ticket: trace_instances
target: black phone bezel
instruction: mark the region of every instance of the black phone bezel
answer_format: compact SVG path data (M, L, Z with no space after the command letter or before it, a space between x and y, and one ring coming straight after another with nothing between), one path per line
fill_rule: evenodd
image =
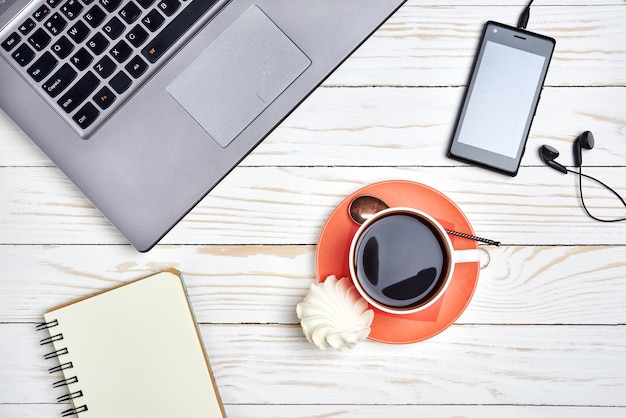
M489 20L485 25L477 54L475 58L467 88L459 111L450 145L448 152L449 157L463 162L479 166L512 176L517 176L532 123L539 101L556 42L553 38ZM464 143L459 142L458 138L477 75L479 71L485 47L487 40L516 49L533 53L545 57L546 59L538 80L532 103L527 117L525 129L520 139L516 156L512 158ZM496 34L493 29L499 29Z

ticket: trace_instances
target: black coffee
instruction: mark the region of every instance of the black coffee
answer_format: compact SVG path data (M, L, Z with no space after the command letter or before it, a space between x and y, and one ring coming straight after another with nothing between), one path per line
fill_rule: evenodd
M362 287L371 298L384 305L394 308L412 308L426 303L435 296L444 284L444 280L447 273L447 264L444 266L444 256L446 249L437 230L426 222L413 216L404 214L390 214L374 222L358 239L355 251L355 263L356 275Z

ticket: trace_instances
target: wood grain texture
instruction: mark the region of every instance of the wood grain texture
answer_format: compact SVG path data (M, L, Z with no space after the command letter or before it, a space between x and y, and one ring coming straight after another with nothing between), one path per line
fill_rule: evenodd
M127 246L100 247L96 246L43 246L1 247L3 259L12 261L3 266L3 280L0 284L0 323L41 321L43 312L50 307L168 268L175 268L183 272L198 321L207 324L298 324L295 308L315 281L315 246L159 246L150 252L139 256ZM475 294L465 313L458 320L459 324L534 325L564 324L577 325L626 325L626 305L622 302L626 292L624 246L538 246L516 247L485 247L491 260L488 266L482 270Z
M327 81L326 85L343 86L368 85L434 86L466 85L475 52L486 20L495 20L514 26L523 8L519 3L513 5L484 7L459 3L447 5L431 2L424 4L412 2L400 10L370 39ZM595 5L566 5L544 6L539 2L533 4L528 29L555 38L557 42L546 85L551 86L598 86L613 85L624 86L624 74L626 70L626 37L623 32L623 23L626 17L626 9L622 3L613 5L597 1Z
M545 166L525 167L515 179L471 167L238 167L163 239L162 244L315 244L326 218L345 197L364 186L381 180L400 179L421 182L442 192L455 202L467 216L477 234L499 240L508 245L549 245L558 244L577 245L626 245L626 224L600 224L587 217L580 205L575 174L565 176ZM0 199L4 202L0 209L0 244L127 244L123 238L55 167L11 168L0 168ZM626 209L615 197L594 182L584 181L584 192L590 208L596 215L612 218L625 216ZM618 190L626 190L626 178L621 167L594 167L585 170Z
M241 166L255 167L262 166L462 166L446 156L458 110L466 87L404 88L382 87L359 87L355 88L319 88L242 162ZM584 154L585 165L621 165L626 157L624 147L617 146L626 142L626 87L591 88L557 88L545 87L528 141L527 153L522 161L523 166L542 164L536 151L544 142L562 150L562 164L572 165L571 144L584 130L592 130L596 138L595 150ZM50 160L0 112L0 167L52 166Z
M626 347L626 328L606 326L559 327L551 326L507 326L455 325L432 339L416 344L394 346L366 341L349 353L325 352L307 343L298 325L263 325L237 324L233 325L201 325L202 336L223 401L227 404L360 405L418 405L426 403L437 405L463 405L468 404L582 406L586 405L620 407L626 406L622 394L626 388L626 364L621 360ZM33 335L33 324L0 326L0 332L16 339L12 349L5 343L1 353L11 369L3 372L7 378L0 382L0 404L15 401L17 384L23 392L22 403L46 403L55 401L53 390L42 390L42 386L59 379L60 375L48 375L47 368L56 364L41 357L41 349ZM27 354L32 360L28 362L21 361Z
M592 413L595 418L623 418L626 408L616 407L601 407L521 406L496 406L488 405L484 406L466 405L459 406L437 405L375 405L371 406L353 405L279 405L232 405L226 405L226 410L229 418L249 418L252 410L255 418L317 418L324 417L357 418L368 416L381 416L388 415L401 417L426 416L433 418L482 418L521 417L552 418L561 416L571 418L588 418ZM66 405L30 404L0 404L0 416L18 418L53 416L58 417Z

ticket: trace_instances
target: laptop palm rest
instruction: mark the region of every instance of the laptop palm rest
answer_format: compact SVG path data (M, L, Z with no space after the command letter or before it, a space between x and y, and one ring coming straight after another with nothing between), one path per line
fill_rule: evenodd
M309 59L256 5L246 11L167 87L167 91L206 132L222 147L226 147L312 63Z

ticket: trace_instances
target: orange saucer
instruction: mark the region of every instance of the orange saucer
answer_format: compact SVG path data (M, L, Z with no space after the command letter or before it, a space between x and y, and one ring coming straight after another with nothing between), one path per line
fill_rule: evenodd
M322 282L330 275L334 275L338 278L349 277L348 255L351 241L359 226L351 220L348 212L349 203L356 197L365 194L376 196L392 207L405 206L421 210L436 218L446 228L474 235L474 231L466 217L456 204L436 190L422 184L408 181L385 181L364 187L346 198L330 215L319 237L316 253L316 271L318 282ZM450 326L462 313L469 303L476 287L479 274L479 263L461 263L456 265L454 274L447 290L437 303L420 312L406 315L389 314L370 306L374 311L374 317L369 338L376 341L388 343L412 343L432 337ZM470 249L477 248L477 243L471 240L450 236L455 249Z

